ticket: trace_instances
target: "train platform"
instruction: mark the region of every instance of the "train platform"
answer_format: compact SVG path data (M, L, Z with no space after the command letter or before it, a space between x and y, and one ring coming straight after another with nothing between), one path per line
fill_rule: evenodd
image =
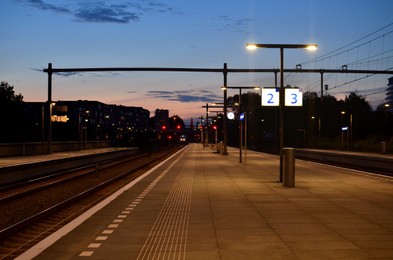
M0 157L0 168L14 166L30 164L49 161L69 158L80 157L90 155L100 154L117 151L121 151L130 148L114 148L101 148L81 150L73 151L57 152L49 154L38 155L22 156Z
M191 144L150 170L52 235L21 255L19 259L244 259L393 259L393 178L384 176L372 175L353 170L296 160L295 187L289 189L278 182L279 158L273 155L248 151L246 164L239 163L239 151L228 147L229 156L223 156L198 144Z

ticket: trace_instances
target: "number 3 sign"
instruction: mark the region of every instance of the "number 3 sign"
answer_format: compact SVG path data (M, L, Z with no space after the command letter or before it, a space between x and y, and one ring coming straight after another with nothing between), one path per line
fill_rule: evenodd
M303 97L303 93L298 90L300 89L285 89L285 106L302 106Z
M275 89L277 88L263 88L262 91L262 106L279 106L279 92ZM285 89L285 106L302 106L303 97L303 93L298 90L300 89Z

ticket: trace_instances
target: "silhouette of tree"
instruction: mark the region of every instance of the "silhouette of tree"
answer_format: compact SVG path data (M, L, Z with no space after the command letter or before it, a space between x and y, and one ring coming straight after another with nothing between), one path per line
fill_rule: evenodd
M3 81L3 82L0 83L0 100L1 104L8 103L18 102L22 102L23 101L23 97L21 94L15 95L14 86L9 85L9 83Z
M22 141L24 136L23 133L24 128L23 125L24 119L23 106L22 108L23 96L20 94L15 94L14 87L10 85L6 82L0 82L0 118L2 127L0 127L0 142L11 142Z
M348 125L351 123L352 127L353 139L362 139L368 136L371 131L371 126L370 124L372 116L372 110L370 104L366 101L364 97L358 95L353 92L346 96L345 101L346 119L351 120L352 115L352 123L349 121Z
M168 124L169 129L179 130L181 129L185 129L185 125L183 120L180 116L176 115L174 115L170 117Z

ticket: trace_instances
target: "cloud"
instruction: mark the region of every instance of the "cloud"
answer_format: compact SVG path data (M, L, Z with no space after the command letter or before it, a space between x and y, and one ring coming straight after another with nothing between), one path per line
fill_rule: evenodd
M22 2L41 10L69 14L76 18L73 20L78 22L101 23L112 23L127 24L131 22L136 22L140 21L141 17L146 14L152 14L157 13L166 14L164 13L173 14L181 14L181 12L175 11L173 8L166 4L155 1L124 0L120 1L99 1L95 0L73 1L69 1L68 8L64 5L51 3L47 3L47 0L19 0Z
M56 5L47 3L42 0L25 0L23 1L39 9L44 10L52 11L62 13L69 13L72 12L68 9L60 5Z
M122 5L114 5L106 7L101 5L97 5L89 8L81 8L77 10L74 14L76 20L81 22L112 23L128 23L131 21L140 21L140 16L133 12L126 11Z
M229 16L225 15L222 15L218 17L219 24L220 26L219 30L221 31L240 32L245 32L248 30L248 26L253 20L248 18L242 19L234 19Z
M64 77L69 77L77 75L82 75L81 73L77 72L56 72L53 74ZM43 69L31 68L31 70L36 71L42 73L43 73Z
M79 75L77 76L83 75L79 72L56 72L53 74L64 77L69 77Z
M202 102L206 103L213 102L218 102L222 101L222 96L218 95L211 91L207 90L185 90L183 91L149 91L145 94L148 96L155 98L165 99L171 101L175 101L187 103L192 102Z

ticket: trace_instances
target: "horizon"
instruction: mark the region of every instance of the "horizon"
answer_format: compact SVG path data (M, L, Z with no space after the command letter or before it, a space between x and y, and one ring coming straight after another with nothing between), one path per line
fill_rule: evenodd
M15 92L22 93L26 101L45 101L47 97L47 75L41 71L51 62L54 68L99 67L145 67L222 68L225 62L229 68L279 68L279 50L260 49L253 52L245 50L246 43L317 43L319 48L314 53L301 50L285 50L284 66L287 70L301 64L303 69L338 69L345 65L348 69L377 70L392 70L393 22L389 10L393 9L393 1L379 0L315 1L311 0L263 2L249 0L240 2L230 1L223 5L218 1L204 1L186 3L177 0L165 1L153 0L146 2L128 0L108 1L100 3L95 1L11 0L1 4L0 17L0 26L3 36L0 45L0 53L4 61L0 66L0 79L15 87ZM104 103L140 107L153 111L157 108L164 108L186 120L198 118L206 112L201 106L214 101L222 102L223 96L220 87L223 83L223 75L219 73L153 72L90 72L86 73L61 73L53 76L53 99L63 100L70 99L98 100ZM353 92L365 97L373 108L384 102L389 75L325 74L324 81L329 87L328 94L340 99ZM262 87L274 87L274 75L263 73L233 73L228 75L228 85L258 85ZM284 73L284 83L299 87L303 91L319 92L320 74ZM236 90L230 90L228 96L237 95Z

